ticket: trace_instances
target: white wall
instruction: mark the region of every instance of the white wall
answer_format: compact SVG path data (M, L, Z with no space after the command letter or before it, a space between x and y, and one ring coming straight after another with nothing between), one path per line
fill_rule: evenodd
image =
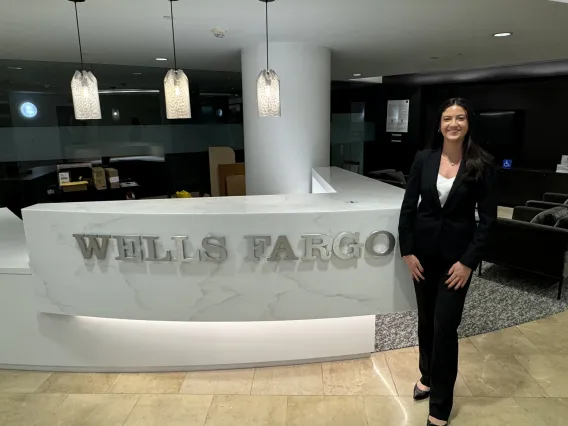
M247 191L249 195L305 193L311 192L311 168L329 165L330 147L330 107L331 79L330 68L331 54L328 48L301 43L270 43L270 66L280 76L281 118L259 118L257 110L256 81L260 71L266 67L266 44L242 49L242 69L244 128L247 183Z

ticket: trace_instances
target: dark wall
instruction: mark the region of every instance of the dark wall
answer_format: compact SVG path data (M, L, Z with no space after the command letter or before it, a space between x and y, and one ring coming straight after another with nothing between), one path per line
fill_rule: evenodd
M523 146L514 162L514 168L541 169L555 171L562 154L568 154L568 137L563 128L568 112L566 101L568 97L568 76L542 79L534 78L530 79L480 83L456 84L445 84L422 87L423 113L423 123L430 123L434 120L439 104L446 99L453 97L463 97L468 98L476 111L498 111L513 110L520 111L524 117L518 143Z
M331 99L331 113L349 113L352 102L365 102L365 121L375 124L375 140L364 143L364 174L380 169L391 168L408 172L417 149L425 145L421 137L421 104L422 88L415 86L389 85L375 84L371 85L363 84L334 82L332 86ZM400 137L394 137L386 131L387 100L403 100L410 99L409 132L404 134ZM393 140L401 140L401 142L393 142Z

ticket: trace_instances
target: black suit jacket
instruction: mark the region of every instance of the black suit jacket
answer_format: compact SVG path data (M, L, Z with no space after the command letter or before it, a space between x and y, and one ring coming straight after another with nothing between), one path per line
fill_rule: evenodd
M441 206L437 189L437 181L441 157L441 150L423 150L416 155L409 177L400 216L399 227L400 248L402 256L413 254L419 258L437 253L443 260L454 263L458 261L474 270L482 258L482 251L487 240L490 228L497 215L495 168L487 163L483 175L477 180L466 173L464 161L462 162L444 207ZM475 213L476 203L479 216L479 224L476 225Z

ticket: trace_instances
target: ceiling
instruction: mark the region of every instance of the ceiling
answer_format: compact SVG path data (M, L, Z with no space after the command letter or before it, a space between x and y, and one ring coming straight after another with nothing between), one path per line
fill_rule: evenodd
M352 78L353 73L361 73L365 77L480 67L568 58L568 4L543 0L278 0L269 4L271 40L309 42L330 47L333 53L332 75L337 81ZM155 67L172 67L173 63L169 14L169 2L165 0L88 0L78 5L85 61L89 63ZM240 70L240 51L242 47L264 42L264 4L256 0L181 0L174 3L174 9L179 63L183 68L234 72ZM66 62L79 61L73 4L65 0L19 0L0 4L0 59ZM215 38L210 30L215 27L228 30L226 38ZM492 34L505 31L514 32L511 38L493 38ZM168 57L168 62L156 62L155 57Z
M3 92L14 91L65 93L70 92L70 80L78 64L72 63L44 62L0 59L0 99ZM117 89L122 90L128 89L149 90L162 89L166 69L154 67L131 66L99 64L88 64L87 68L93 71L98 81L99 90ZM192 90L204 94L210 93L221 94L240 94L242 85L240 72L193 70L186 70L189 78Z

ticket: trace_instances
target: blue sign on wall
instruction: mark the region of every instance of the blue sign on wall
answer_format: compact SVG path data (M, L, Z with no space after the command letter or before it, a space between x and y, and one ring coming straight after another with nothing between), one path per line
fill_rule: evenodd
M503 161L502 168L505 169L511 169L512 167L512 162L514 162L510 159L506 159L504 160Z
M20 111L23 116L27 118L33 118L37 115L38 111L37 107L32 103L30 102L24 102L20 107Z

